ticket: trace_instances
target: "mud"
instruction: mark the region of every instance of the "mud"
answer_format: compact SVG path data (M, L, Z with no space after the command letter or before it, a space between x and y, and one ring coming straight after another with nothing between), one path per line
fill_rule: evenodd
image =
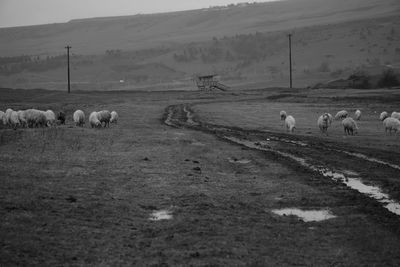
M234 158L228 158L228 160L230 163L239 164L247 164L251 162L251 160L245 159L239 159L232 157Z
M400 166L373 157L369 157L359 152L352 152L344 150L341 146L332 147L332 144L325 146L322 144L314 145L307 141L298 140L298 137L282 136L278 133L266 132L261 133L238 128L210 124L202 121L193 121L194 115L191 109L188 105L178 105L167 107L165 116L165 124L177 127L185 127L210 133L215 135L227 141L253 149L277 155L326 178L328 178L372 199L376 201L393 214L400 216L400 202L394 199L379 186L373 184L364 177L361 177L356 170L347 170L341 171L339 166L335 166L330 162L330 158L340 158L342 153L366 162L360 164L368 164L367 162L377 163L383 167L389 167L395 170L400 170ZM330 151L324 154L324 162L322 162L321 151ZM240 163L234 160L229 159L233 163ZM296 146L294 150L292 146Z

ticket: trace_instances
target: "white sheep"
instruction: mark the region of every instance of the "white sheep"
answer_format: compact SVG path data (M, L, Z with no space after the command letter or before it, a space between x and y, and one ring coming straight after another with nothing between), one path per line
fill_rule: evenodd
M398 119L391 117L387 117L383 122L385 129L386 134L389 130L390 135L392 134L392 130L396 133L398 130L400 133L400 121Z
M97 112L97 116L99 121L102 123L104 122L104 127L109 127L109 125L111 117L111 113L107 110L104 110Z
M295 124L296 124L294 117L290 115L288 115L285 119L285 124L287 131L292 132L294 132L295 127L296 128Z
M328 117L328 121L329 127L331 125L334 120L334 117L329 113L325 113Z
M287 113L283 110L281 111L280 112L280 117L283 122L286 118L287 117Z
M390 116L388 114L386 111L383 111L380 115L380 117L379 117L381 121L383 121Z
M343 119L348 117L348 112L345 110L341 110L343 111L339 111L335 116L335 119L338 120Z
M55 113L51 110L46 110L48 111L43 111L44 116L45 114L46 120L46 125L50 127L51 126L55 124L56 118Z
M361 118L361 114L362 114L360 110L356 110L355 113L355 120L360 120Z
M73 121L75 122L76 126L82 127L83 125L84 127L85 121L85 115L83 111L81 110L76 110L73 115Z
M342 124L344 128L344 131L346 135L353 135L358 133L358 129L359 129L356 122L352 118L348 117L344 119L343 118Z
M25 114L25 111L23 110L19 110L18 112L17 110L18 118L20 122L21 127L27 127L28 125Z
M95 111L91 113L89 117L89 122L92 128L96 128L101 127L102 124L101 123L99 119L98 118L98 112L95 112Z
M0 111L0 123L3 123L1 124L6 125L7 124L6 117L5 113L2 111Z
M36 109L29 109L25 111L25 117L29 128L30 127L42 127L46 126L47 122L46 116L45 116L44 112Z
M396 118L396 119L400 120L400 113L398 112L393 112L391 115L392 118Z
M10 114L9 123L11 127L15 130L19 125L20 127L20 122L18 118L18 113L16 111L12 111Z
M112 111L111 114L110 124L111 123L117 123L119 117L117 112L116 111Z
M14 111L10 108L8 108L5 113L6 121L6 125L11 126L11 113Z
M327 135L327 130L330 125L330 119L328 113L325 113L318 118L317 123L318 126L321 132L322 133L326 133Z

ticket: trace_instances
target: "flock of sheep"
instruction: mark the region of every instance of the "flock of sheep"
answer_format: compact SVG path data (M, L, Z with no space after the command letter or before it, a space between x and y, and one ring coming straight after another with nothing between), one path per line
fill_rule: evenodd
M22 128L28 128L49 127L53 126L57 124L65 124L66 117L65 113L61 111L56 114L51 110L44 111L35 109L31 109L15 111L9 108L6 112L0 111L0 121L3 125L8 126L14 129L21 127ZM89 123L92 128L107 127L111 123L117 123L118 119L118 115L116 111L109 112L108 110L104 110L97 112L95 111L90 114L89 119ZM73 120L76 126L83 127L85 123L85 113L81 110L76 110L73 114Z
M317 124L321 132L327 134L328 129L334 120L342 120L342 124L346 135L353 135L358 133L358 127L356 121L361 119L361 110L356 110L354 116L355 120L351 118L346 110L342 110L337 113L334 118L330 113L325 113L318 118ZM392 132L400 132L400 112L393 112L390 117L386 110L380 114L379 119L382 121L385 128L385 132L392 134ZM287 131L293 132L296 127L296 123L294 117L288 114L284 111L280 111L280 117L284 122Z

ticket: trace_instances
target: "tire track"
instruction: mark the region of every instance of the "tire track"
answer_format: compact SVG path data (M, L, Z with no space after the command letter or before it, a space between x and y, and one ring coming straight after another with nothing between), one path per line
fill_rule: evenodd
M309 143L305 141L293 140L288 137L280 137L268 132L251 131L238 128L211 124L200 121L195 121L195 116L188 104L181 104L167 107L164 114L163 119L164 123L173 127L184 127L209 133L217 136L227 141L252 149L278 155L291 161L313 172L337 182L345 185L361 194L365 195L381 204L386 209L392 213L400 216L400 203L392 198L379 187L374 185L366 184L363 178L356 172L349 170L337 170L332 167L328 167L317 163L318 161L313 156L313 150L317 149ZM361 153L350 152L345 150L322 146L318 146L318 150L322 150L336 153L346 154L348 156L382 165L393 169L397 171L400 170L400 166L375 158L367 156ZM255 133L262 134L262 136L253 135L252 137L257 136L256 140L249 140L248 133ZM296 151L292 150L294 146L298 149ZM266 134L271 136L265 138ZM320 154L315 153L316 157Z

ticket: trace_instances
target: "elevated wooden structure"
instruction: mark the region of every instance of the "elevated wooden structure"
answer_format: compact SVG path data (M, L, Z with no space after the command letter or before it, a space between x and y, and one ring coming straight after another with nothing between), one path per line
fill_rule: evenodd
M210 91L214 89L218 89L224 91L228 90L230 88L229 87L219 82L217 78L217 75L206 75L202 76L197 76L196 79L196 84L200 91L201 90Z

